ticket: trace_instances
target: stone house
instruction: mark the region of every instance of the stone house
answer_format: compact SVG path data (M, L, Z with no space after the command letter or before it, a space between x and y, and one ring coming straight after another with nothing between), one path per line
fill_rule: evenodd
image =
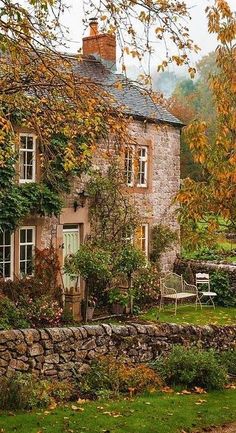
M125 107L126 112L133 117L130 133L135 136L137 144L131 148L127 148L124 155L124 169L127 183L138 204L143 220L140 230L139 247L149 256L150 234L151 226L162 222L177 230L179 225L173 212L172 199L179 188L180 176L180 140L181 122L161 106L153 103L151 99L141 94L139 90L128 83L121 89L111 86L119 79L124 78L115 71L116 59L116 38L112 35L98 33L97 23L93 20L90 25L90 36L83 38L83 61L77 62L76 73L96 81L113 93L118 103ZM62 265L67 254L75 252L89 233L88 207L82 184L79 180L74 183L72 194L67 199L61 215L57 218L44 218L30 215L19 228L12 234L6 231L0 234L0 273L3 278L12 278L32 274L32 263L35 246L41 249L47 247L52 241L58 250L60 259ZM19 164L20 182L37 182L40 176L40 169L37 156L37 138L35 132L24 130L19 130ZM71 289L71 280L64 275L64 287L67 301L77 319L80 315L80 303L82 292L80 285ZM179 248L177 244L173 250L163 257L163 265L172 266ZM138 160L138 168L134 177L134 153Z

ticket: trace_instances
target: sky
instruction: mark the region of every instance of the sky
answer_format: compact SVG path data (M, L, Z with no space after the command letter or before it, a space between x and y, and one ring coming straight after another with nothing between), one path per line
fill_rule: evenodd
M201 50L198 54L192 53L190 57L191 63L194 67L197 61L202 57L212 51L214 51L217 45L217 41L214 35L208 34L207 27L207 19L205 13L205 8L209 5L213 4L215 0L185 0L189 8L192 19L187 25L190 30L190 36L201 49ZM66 2L69 6L69 10L66 11L63 18L63 24L68 28L69 32L68 51L75 53L81 48L82 37L88 34L88 29L85 28L82 22L83 16L82 0L66 0ZM129 76L133 77L138 75L138 65L132 60L128 58L127 63ZM170 65L168 68L169 72L173 72L177 74L183 74L186 72L180 68ZM235 10L235 0L227 0L232 9ZM165 57L164 45L163 47L163 55L161 51L162 48L158 46L158 55ZM154 71L155 67L153 62L152 70Z
M207 20L204 11L207 6L212 4L215 0L185 0L192 16L192 20L189 25L191 35L194 40L202 49L200 56L204 55L216 48L217 42L214 36L207 33ZM82 0L66 0L70 8L65 14L63 18L63 22L68 28L71 41L69 44L69 50L72 52L76 52L81 45L81 40L85 30L82 23L83 13L82 5ZM236 9L235 4L236 6L235 0L227 0L232 9Z

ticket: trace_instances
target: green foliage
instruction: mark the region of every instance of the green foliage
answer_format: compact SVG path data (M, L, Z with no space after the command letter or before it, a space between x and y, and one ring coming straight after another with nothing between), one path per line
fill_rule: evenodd
M121 167L116 160L112 160L106 173L96 172L92 172L91 176L86 188L89 196L89 215L91 226L91 230L92 242L100 246L105 249L109 249L115 257L121 248L122 249L126 242L126 238L132 235L140 222L139 212L135 205L131 195L127 191L121 171Z
M149 267L143 268L138 270L133 277L133 289L134 293L135 305L142 307L149 304L153 304L157 302L159 295L160 290L159 283L159 274L155 268L151 266L147 266Z
M153 368L159 373L166 383L172 386L179 386L190 388L190 389L196 386L209 390L223 389L227 377L225 368L219 365L216 355L213 351L202 351L196 348L186 348L182 346L175 346L172 351L168 356L164 356L152 363Z
M232 307L236 306L236 298L235 294L230 287L229 278L229 276L227 272L221 271L214 271L210 276L210 280L211 290L217 293L217 298L216 296L215 301L216 305L227 307Z
M63 382L41 380L28 373L15 373L9 377L0 377L0 384L1 391L0 396L0 409L7 410L26 410L36 408L44 408L55 402L64 402L70 400L74 395L74 388L71 383Z
M161 385L161 381L158 375L148 366L143 364L141 365L137 365L127 364L124 359L120 359L110 356L105 356L91 362L90 370L80 380L80 389L83 394L91 396L102 397L107 396L116 397L121 393L138 393L150 390L151 389L158 389Z
M12 301L6 297L1 297L0 300L0 329L8 329L15 328L13 329L25 328L29 327L29 322L25 316L25 312L24 309L18 308L18 306Z
M122 249L116 260L114 267L117 272L125 274L129 279L135 271L145 266L147 262L146 258L143 252L142 251L131 244L127 243Z
M13 329L33 327L37 327L58 326L59 322L60 322L63 311L57 301L53 300L50 295L44 295L37 298L33 299L26 295L19 294L16 303L6 297L0 298L0 329Z
M127 292L125 291L121 291L120 289L116 288L112 288L108 293L108 302L111 304L117 303L125 307L126 306L128 305L129 301L129 297Z
M172 230L168 227L161 224L159 224L152 227L151 238L151 250L150 259L153 263L157 263L160 259L161 255L162 254L171 248L172 245L177 241L178 237L177 232L176 232Z
M220 260L221 258L220 253L216 246L211 246L213 247L202 247L190 253L184 250L183 251L183 257L187 259L206 260Z
M60 322L63 311L58 302L52 299L50 295L44 295L38 298L34 299L27 297L21 297L17 308L22 309L25 313L25 317L32 327L39 327L37 328L43 327L58 326Z
M76 275L80 274L85 280L89 281L106 281L110 278L111 274L110 268L111 264L111 257L109 252L97 247L90 244L84 244L75 254L67 258L65 265L65 271L70 275Z
M47 159L47 165L44 170L41 180L37 182L18 184L15 181L16 174L15 167L18 157L17 152L12 152L11 148L13 145L13 135L8 133L6 146L0 151L0 161L5 158L0 166L0 229L13 231L28 214L37 214L41 216L59 216L63 206L62 193L69 193L72 182L72 177L80 174L84 171L88 169L89 161L84 155L83 161L78 167L77 165L69 172L65 168L66 150L68 143L65 137L61 134L52 138L50 145L50 154ZM77 138L77 149L78 155L84 153L84 148L85 138Z
M224 351L219 353L218 356L218 360L221 365L227 370L229 376L231 376L234 378L236 378L236 350L229 351L228 349L228 351Z

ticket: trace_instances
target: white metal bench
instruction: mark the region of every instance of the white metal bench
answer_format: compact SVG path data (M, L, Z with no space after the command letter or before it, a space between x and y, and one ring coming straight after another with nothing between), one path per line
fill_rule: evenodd
M175 305L175 316L177 312L178 301L184 299L195 298L195 305L197 309L198 303L202 309L202 307L198 292L196 285L189 284L185 281L184 281L182 276L174 273L168 273L163 277L161 278L160 283L160 311L163 307L164 299L168 299L174 301Z

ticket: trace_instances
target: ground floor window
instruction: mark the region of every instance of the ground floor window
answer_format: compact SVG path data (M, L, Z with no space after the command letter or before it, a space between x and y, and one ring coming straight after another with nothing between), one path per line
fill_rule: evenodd
M35 244L35 227L22 227L19 231L19 236L20 242L19 241L20 256L20 272L21 276L25 276L25 275L29 276L33 275L33 259Z
M13 248L11 232L7 230L3 230L5 231L0 232L0 278L11 278L13 269L12 264Z
M126 232L124 236L125 242L129 243L142 250L147 257L148 255L149 235L149 228L148 224L140 224L142 225L138 226L134 233Z
M135 235L135 245L142 250L147 257L148 255L148 235L149 237L148 228L148 224L141 224L137 229Z

